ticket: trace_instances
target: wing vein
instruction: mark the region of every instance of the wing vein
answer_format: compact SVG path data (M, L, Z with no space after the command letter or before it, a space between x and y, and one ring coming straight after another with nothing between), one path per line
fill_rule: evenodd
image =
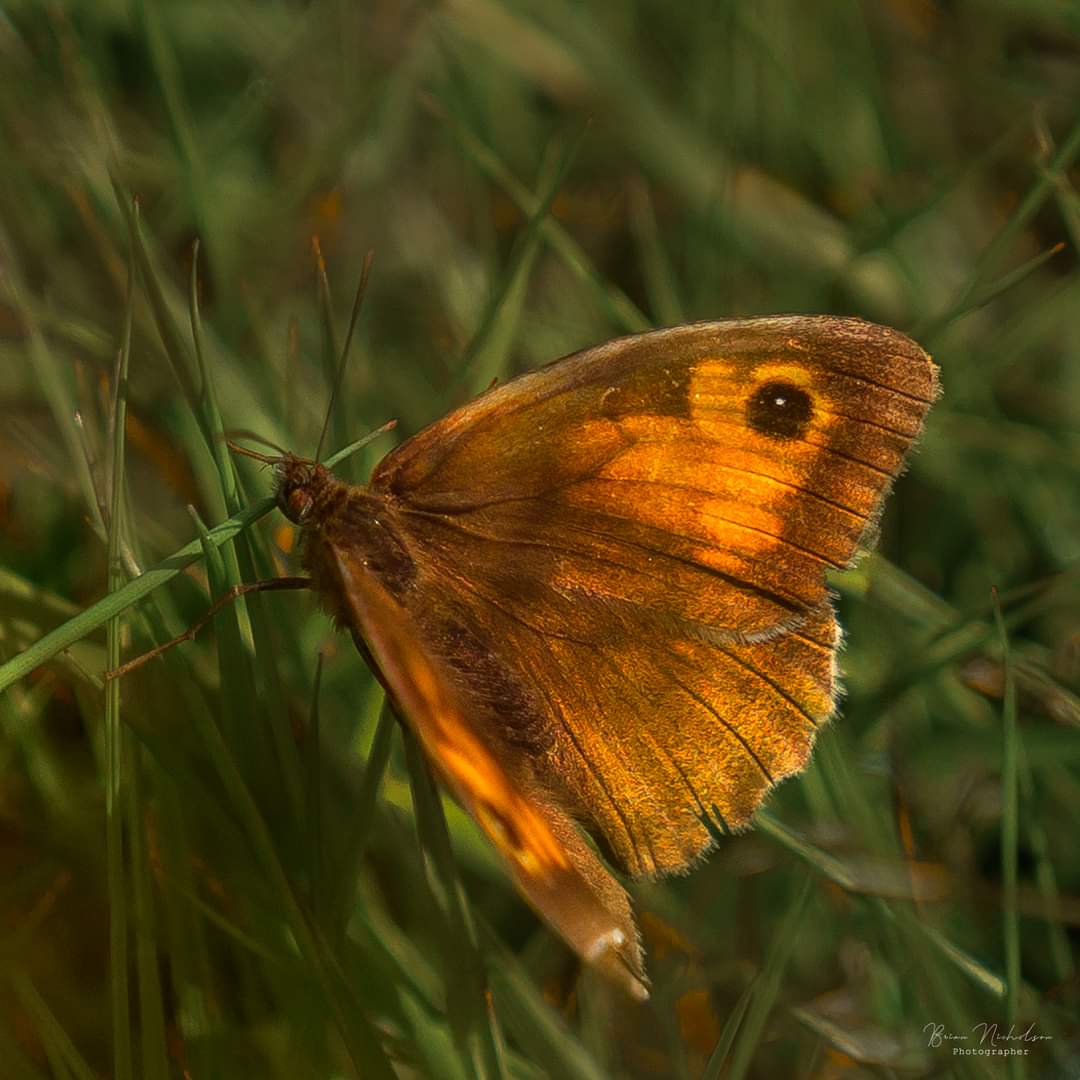
M905 398L922 406L933 404L934 397L925 398L894 386L876 381L863 374L858 374L836 367L821 365L823 369L837 375L857 381L895 395Z
M789 694L777 683L758 669L744 660L736 654L720 645L716 647L733 661L769 686L778 696L784 700L801 715L806 719L811 726L816 729L819 725L812 715L794 698Z
M744 748L770 785L775 783L773 777L756 752L736 728L727 720L705 699L695 690L680 679L669 669L664 669L667 675L682 691L715 717Z
M588 529L578 522L568 527L577 532L668 559L718 579L742 592L749 592L768 602L795 614L805 612L806 604L790 594L782 594L707 564L662 548L604 531ZM577 557L587 558L595 562L641 573L660 582L664 581L663 576L646 573L635 567L605 557L595 552L555 545L545 541L514 537L497 537L466 526L456 514L440 514L405 505L403 509L406 513L435 520L467 536L479 537L493 543L510 544L538 548ZM600 509L590 509L587 514L633 525L642 523ZM702 538L667 532L667 536L690 543L707 544ZM555 505L545 498L533 497L529 499L506 500L517 502L532 501L544 506ZM760 562L747 556L742 556L752 562ZM718 552L725 549L714 547Z
M560 704L553 701L542 681L534 678L532 684L540 689L553 715L558 721L599 789L603 792L615 813L622 823L639 864L646 865L642 859L638 839L628 819L604 779L602 773L591 759L578 739L572 727L567 721ZM551 657L557 671L561 666L550 645L549 637L570 642L587 649L595 648L590 643L576 640L566 635L561 635L537 629L474 587L465 578L457 577L458 582L479 599L494 608L506 618L536 636ZM655 865L656 860L650 846L650 852Z

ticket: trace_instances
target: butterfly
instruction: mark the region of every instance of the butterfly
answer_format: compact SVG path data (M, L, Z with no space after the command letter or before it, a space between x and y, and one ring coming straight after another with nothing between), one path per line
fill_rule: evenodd
M621 875L649 878L686 869L708 849L716 832L743 829L771 787L802 770L836 700L838 631L825 574L851 564L938 393L936 367L921 348L901 333L852 318L784 316L686 325L619 339L576 353L492 389L403 442L380 462L366 486L347 486L318 462L289 455L274 460L277 504L302 533L302 561L326 609L353 637L445 783L498 849L523 897L580 956L641 999L648 993L639 935Z

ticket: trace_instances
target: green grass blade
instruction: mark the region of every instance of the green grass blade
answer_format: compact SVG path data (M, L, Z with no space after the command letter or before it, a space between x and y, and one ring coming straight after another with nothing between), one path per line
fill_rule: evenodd
M552 159L549 172L541 182L541 192L534 211L520 236L499 281L491 292L477 328L460 362L459 375L472 395L480 393L505 372L506 355L512 335L520 318L525 289L539 253L543 236L543 224L577 154L584 137L583 130L561 154Z
M539 213L543 200L515 177L497 155L452 114L441 105L429 98L425 101L435 114L449 123L452 132L472 162L483 175L500 186L529 220L538 220L544 237L578 281L590 288L612 324L624 333L636 333L651 328L651 322L618 287L605 279L573 236L553 217Z
M0 692L28 674L63 650L90 634L108 621L164 585L200 559L203 553L202 540L196 539L185 545L155 566L44 636L27 649L0 666ZM274 498L265 498L238 512L207 531L205 542L215 548L221 547L276 508ZM393 425L385 425L328 458L326 465L331 467L365 446Z
M1003 733L1001 855L1006 992L1005 1004L1006 1024L1011 1028L1018 1020L1021 982L1020 941L1017 898L1018 872L1019 814L1018 790L1020 739L1017 722L1016 688L1009 639L999 603L995 603L995 617L1002 653L1005 683L1003 713ZM1007 1060L1010 1077L1019 1078L1025 1076L1023 1057L1013 1054Z
M375 822L375 810L378 793L390 759L393 735L397 728L397 722L390 707L384 703L380 711L375 733L367 759L352 818L347 829L340 866L327 908L327 924L342 934L346 932L367 847Z
M473 1074L463 1065L457 1053L455 1045L444 1025L436 1023L422 1005L410 993L402 993L402 1004L411 1026L413 1038L420 1058L423 1076L436 1080L469 1080Z
M57 1080L56 1076L49 1077L36 1066L28 1057L19 1043L5 1028L6 1018L0 1017L0 1057L8 1073L8 1080Z
M259 865L276 896L301 955L318 977L342 1037L357 1068L378 1080L393 1080L394 1074L374 1027L354 1002L347 1000L333 956L319 939L301 906L276 850L272 833L262 815L233 754L216 725L210 719L198 717L198 732L218 773L220 781L252 847Z
M760 974L753 986L752 998L746 1010L745 1019L732 1050L730 1068L727 1074L729 1080L741 1080L746 1074L758 1049L767 1019L775 1007L780 996L784 974L801 932L813 886L813 879L807 876L802 882L785 919L771 945Z
M1061 895L1046 828L1040 817L1032 814L1027 826L1028 839L1035 861L1036 884L1042 900L1047 925L1048 943L1057 982L1065 988L1064 997L1075 1006L1080 993L1073 985L1077 969L1071 951L1062 912ZM1019 796L1026 805L1034 807L1036 803L1036 788L1024 742L1021 738L1018 742Z
M14 260L5 249L5 245L0 244L0 250L5 262L4 284L16 311L20 312L27 328L28 338L27 356L65 446L69 464L76 477L85 510L99 536L104 536L105 528L82 438L76 420L77 412L68 377L49 347L36 319L22 298L22 290L17 283Z
M186 184L188 198L200 233L212 239L219 235L211 216L212 200L208 194L205 165L184 96L182 80L170 34L162 22L168 12L163 12L159 0L138 0L135 6L169 126ZM215 259L214 267L227 285L228 269Z
M650 299L650 307L656 314L656 320L659 326L674 326L687 321L684 306L680 298L675 272L661 239L652 192L644 178L635 178L630 182L629 195L631 222L639 254L639 260ZM634 330L648 329L646 326L635 326Z
M196 538L144 573L45 635L28 648L0 666L0 693L61 652L107 623L111 619L145 598L199 560L203 554L202 542ZM274 510L277 506L272 498L264 498L208 530L205 538L210 547L219 548ZM338 462L370 442L370 434L328 459L328 465Z
M521 1047L528 1060L540 1068L545 1076L564 1078L568 1080L603 1080L607 1074L595 1061L558 1013L545 1001L529 975L515 957L498 941L490 927L481 924L485 948L497 961L490 965L491 986L497 1013L509 1033Z
M169 1080L167 1033L159 958L164 952L160 938L158 913L155 908L154 886L146 838L146 805L143 794L145 786L142 756L129 731L123 733L131 773L127 787L127 814L133 920L135 929L135 945L139 1011L140 1058L141 1068L139 1075L144 1080Z
M1080 123L1076 123L1059 148L1048 166L1034 183L979 258L976 269L959 295L950 306L947 314L938 321L937 328L943 327L969 308L972 296L981 289L987 276L995 270L1004 251L1045 202L1055 191L1055 176L1066 172L1080 151Z
M738 999L734 1008L729 1014L719 1040L706 1065L701 1080L720 1080L725 1066L750 1004L755 998L758 992L758 983L762 977L760 972L747 986Z
M117 1080L129 1080L133 1076L134 1048L128 968L129 937L128 916L129 888L126 869L125 834L133 824L138 828L138 805L132 805L132 773L136 766L129 737L122 725L119 681L114 681L105 688L106 802L107 873L109 896L113 1068ZM110 480L107 592L112 593L126 580L120 552L124 527L125 487L125 439L133 302L133 282L129 281L128 299L116 373L112 414L112 466ZM121 627L118 615L107 622L107 662L111 668L120 663Z
M202 557L201 541L197 539L185 545L155 566L44 636L33 645L0 667L0 692L28 674L61 651L98 629L110 619L121 613L165 584ZM267 497L210 529L206 537L209 544L217 548L275 509L274 499Z
M74 1080L95 1080L94 1072L79 1052L76 1046L32 981L24 973L14 972L11 977L16 994L22 1005L33 1021L52 1062L64 1070Z
M425 864L432 890L445 923L445 932L442 937L447 1010L451 1029L462 1061L467 1063L478 1080L492 1080L503 1075L497 1050L498 1040L492 1027L492 1018L486 1006L487 978L484 961L479 950L475 924L457 867L439 793L416 737L409 729L403 732L419 835L431 862Z
M314 922L325 925L325 857L324 846L322 752L321 716L319 699L323 669L323 657L320 652L317 663L305 735L306 763L305 790L305 812L308 858L309 904Z

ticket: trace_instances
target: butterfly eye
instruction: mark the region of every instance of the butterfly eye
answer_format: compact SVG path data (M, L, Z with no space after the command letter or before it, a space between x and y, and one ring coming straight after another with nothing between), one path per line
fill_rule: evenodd
M771 381L759 387L750 399L747 406L747 419L750 426L760 433L779 440L797 439L805 432L814 413L810 394L804 389L782 381Z
M314 503L310 493L301 486L293 489L288 493L284 510L287 517L296 524L302 523L309 513Z

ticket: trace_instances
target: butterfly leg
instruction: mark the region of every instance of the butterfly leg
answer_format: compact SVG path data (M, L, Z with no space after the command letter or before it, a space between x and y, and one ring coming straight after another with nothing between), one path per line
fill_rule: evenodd
M307 588L311 588L311 579L303 577L285 577L240 584L230 588L193 624L183 632L172 639L138 656L114 669L104 672L103 679L107 681L125 676L175 646L187 641L193 640L197 633L222 609L244 595L255 592Z

